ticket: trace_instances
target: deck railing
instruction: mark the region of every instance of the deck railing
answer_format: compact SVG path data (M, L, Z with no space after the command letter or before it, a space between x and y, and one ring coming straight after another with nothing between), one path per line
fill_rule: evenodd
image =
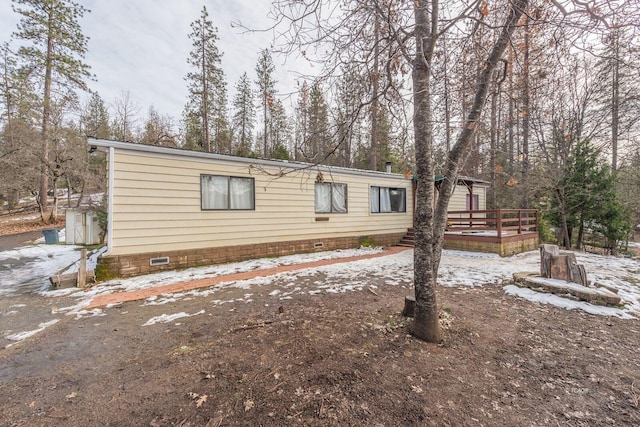
M537 233L537 210L529 209L500 209L496 210L448 211L447 227L446 231L452 233L458 233L466 235L481 234L492 234L500 238L507 235L533 233Z

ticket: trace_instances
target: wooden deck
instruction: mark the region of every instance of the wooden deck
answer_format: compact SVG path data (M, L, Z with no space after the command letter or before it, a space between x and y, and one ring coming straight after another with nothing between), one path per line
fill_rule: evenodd
M502 256L508 256L518 253L538 249L538 230L537 211L529 209L500 209L494 210L450 211L448 215L444 246L447 249L454 249L497 253Z

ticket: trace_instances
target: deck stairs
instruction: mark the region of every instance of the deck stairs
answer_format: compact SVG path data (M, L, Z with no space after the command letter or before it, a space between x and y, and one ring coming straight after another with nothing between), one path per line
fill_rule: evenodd
M407 247L414 247L415 245L415 237L414 230L413 228L409 228L407 232L403 237L398 244L398 246Z

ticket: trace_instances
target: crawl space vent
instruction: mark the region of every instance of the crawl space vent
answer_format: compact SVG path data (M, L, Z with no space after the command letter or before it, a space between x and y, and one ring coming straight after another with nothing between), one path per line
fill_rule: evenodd
M154 266L163 265L169 264L169 257L158 257L156 258L150 258L150 266Z

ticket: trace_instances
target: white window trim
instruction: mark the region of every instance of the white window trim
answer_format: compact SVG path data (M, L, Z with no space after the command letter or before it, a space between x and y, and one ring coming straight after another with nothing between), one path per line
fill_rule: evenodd
M255 210L255 179L251 177L234 176L214 174L200 174L200 189L201 211L250 211ZM208 208L204 207L203 188L203 177L218 177L227 178L227 208ZM232 208L231 205L232 198L231 189L232 187L231 183L233 179L250 180L251 182L251 207L247 208Z
M381 214L407 214L407 189L404 187L391 187L371 185L369 189L369 213L374 215ZM382 189L391 190L401 190L404 196L404 202L403 204L404 210L392 211L393 210L385 211L381 211L381 205L380 197ZM372 191L374 188L378 189L378 211L374 211L372 205L373 201L372 196ZM390 205L390 200L388 202Z
M339 183L328 182L324 183L314 183L321 185L329 185L329 211L317 211L317 188L314 184L314 210L316 214L348 214L348 185L345 183ZM344 190L344 211L334 210L334 192L335 186L343 186Z

